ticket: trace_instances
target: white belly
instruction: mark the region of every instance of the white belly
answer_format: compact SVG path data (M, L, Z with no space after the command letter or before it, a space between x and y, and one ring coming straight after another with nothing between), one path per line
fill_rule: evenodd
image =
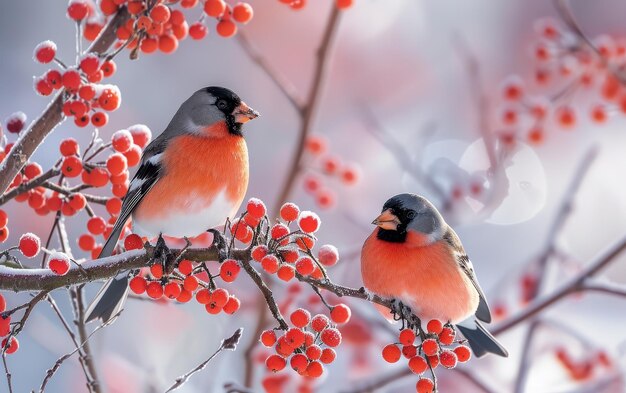
M188 200L183 204L185 210L170 210L166 215L153 219L137 219L133 218L133 232L141 236L152 238L159 236L161 234L173 237L192 237L197 236L210 229L224 224L227 217L233 217L240 205L227 199L225 191L221 191L213 200L210 205L206 206L198 196L190 196Z

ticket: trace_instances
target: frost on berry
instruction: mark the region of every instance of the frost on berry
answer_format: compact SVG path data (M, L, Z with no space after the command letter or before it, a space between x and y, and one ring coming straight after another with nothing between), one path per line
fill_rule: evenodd
M12 113L5 121L7 131L11 133L19 133L24 127L26 123L27 117L24 112L18 111L19 112Z
M35 47L33 55L34 58L37 62L45 64L46 63L50 63L54 58L56 54L57 48L56 44L49 40L47 40L40 43Z
M150 129L145 125L141 124L138 124L128 127L128 131L129 131L133 139L134 144L138 145L141 148L145 148L152 138L152 134Z
M298 224L301 230L306 233L312 233L316 232L319 228L320 224L320 220L319 216L315 213L311 211L304 211L301 212L298 220Z
M29 258L33 258L39 253L40 249L40 240L38 236L32 233L25 233L20 237L19 242L19 249L23 255Z
M339 255L338 251L336 247L332 245L324 245L319 248L318 253L318 258L320 263L326 266L332 266L336 264L339 259Z

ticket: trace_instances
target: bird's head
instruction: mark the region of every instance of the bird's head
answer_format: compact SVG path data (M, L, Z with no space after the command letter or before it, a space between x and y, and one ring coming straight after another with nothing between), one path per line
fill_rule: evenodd
M251 108L232 91L226 88L213 86L198 90L188 99L183 103L169 125L190 133L206 136L219 137L231 135L242 136L242 125L250 120L259 116L258 112Z
M380 228L377 235L380 240L399 243L412 243L416 245L426 245L440 240L444 234L446 223L435 207L425 198L415 194L406 193L395 196L386 201L383 207L382 212L372 223Z

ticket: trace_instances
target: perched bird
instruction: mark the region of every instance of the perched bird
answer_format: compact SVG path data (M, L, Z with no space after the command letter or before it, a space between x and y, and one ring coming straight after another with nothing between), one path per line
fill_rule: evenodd
M412 312L425 323L432 319L455 324L466 338L475 355L479 357L487 353L492 353L506 357L509 353L477 320L490 323L491 315L485 296L479 285L472 265L456 233L449 227L435 207L426 199L418 195L406 193L392 197L384 204L382 212L373 222L377 227L364 243L361 258L361 272L365 287L372 292L386 298L393 298L411 308ZM376 305L384 315L390 315L387 308Z
M110 256L128 219L132 216L133 232L151 239L161 235L176 237L193 237L224 223L226 218L236 213L245 195L248 184L249 170L247 146L242 133L242 125L260 115L230 90L222 87L207 87L197 91L182 104L165 130L146 147L137 172L131 182L115 225L101 252L99 257ZM119 274L105 284L87 310L86 321L97 319L108 320L122 308L128 289L128 274Z

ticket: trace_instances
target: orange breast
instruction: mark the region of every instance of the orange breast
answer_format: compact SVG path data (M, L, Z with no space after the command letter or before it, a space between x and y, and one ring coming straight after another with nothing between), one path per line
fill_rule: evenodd
M366 241L362 249L361 264L362 277L366 288L384 297L396 298L408 305L422 320L439 319L443 321L459 322L474 313L478 305L478 294L469 280L456 263L452 254L443 240L427 246L417 247L402 243L385 242L376 238L378 227ZM385 316L390 313L386 309Z
M172 211L209 206L216 195L225 190L226 197L238 207L244 198L247 189L249 175L247 147L244 138L237 136L228 136L211 138L199 136L186 135L177 137L170 141L167 149L163 156L164 174L161 178L144 198L134 213L135 217L139 219L153 219L170 215Z

